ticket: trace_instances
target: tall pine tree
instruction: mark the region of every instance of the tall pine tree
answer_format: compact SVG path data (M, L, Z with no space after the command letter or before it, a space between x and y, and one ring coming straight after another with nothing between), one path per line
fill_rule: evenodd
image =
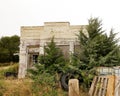
M119 65L119 59L120 61L119 55L120 49L119 51L119 46L117 45L118 41L118 39L115 39L116 34L112 32L114 31L112 30L111 29L110 34L108 37L107 33L106 35L102 29L101 25L102 25L98 18L90 18L88 23L89 23L87 27L87 31L89 35L88 36L84 35L84 34L81 29L81 31L79 35L78 35L80 43L80 46L82 50L81 54L79 54L79 59L81 63L85 63L84 64L88 69L92 67L92 68L98 66L110 66L117 65L115 66Z
M120 51L119 47L117 43L118 43L118 39L115 39L116 34L112 32L114 31L112 30L110 31L110 35L107 35L102 28L102 24L100 20L97 18L90 18L88 21L88 26L87 24L86 29L88 33L88 35L84 34L83 30L81 30L78 36L80 44L80 51L76 53L73 55L74 67L77 66L78 70L84 85L87 87L90 87L90 83L95 73L95 68L101 66L108 66L113 67L111 66L116 66L120 65L119 60L120 62Z

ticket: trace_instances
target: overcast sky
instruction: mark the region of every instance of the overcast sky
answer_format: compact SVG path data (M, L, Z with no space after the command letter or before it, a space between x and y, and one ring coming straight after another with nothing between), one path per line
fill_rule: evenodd
M108 33L111 28L112 28L116 29L113 31L118 32L120 32L120 4L120 0L0 0L0 37L3 36L8 36L15 35L15 34L20 36L20 27L23 26L41 26L45 23L43 22L56 21L69 21L71 25L83 25L88 24L88 20L91 16L94 17L100 17L98 18L102 19L103 27L106 31ZM117 35L120 36L120 33Z

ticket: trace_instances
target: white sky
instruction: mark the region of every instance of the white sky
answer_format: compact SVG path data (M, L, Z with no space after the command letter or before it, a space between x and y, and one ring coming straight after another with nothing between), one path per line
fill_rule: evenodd
M41 26L45 23L43 22L56 21L69 21L71 25L83 25L88 24L88 20L91 16L94 17L99 17L103 22L103 27L106 31L108 33L111 28L112 28L116 29L113 31L117 32L120 32L120 3L119 2L120 0L0 0L0 37L3 36L8 36L15 35L15 34L20 36L20 27L23 26ZM118 35L118 37L120 37L120 33Z

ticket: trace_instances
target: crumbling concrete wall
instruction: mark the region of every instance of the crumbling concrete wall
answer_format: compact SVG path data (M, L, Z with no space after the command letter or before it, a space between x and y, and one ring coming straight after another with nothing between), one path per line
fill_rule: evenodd
M78 39L76 35L77 34L79 34L80 29L84 29L84 33L87 34L87 32L85 30L86 25L70 25L70 23L68 22L46 22L45 21L44 26L25 26L21 27L21 31L20 44L20 53L19 68L19 72L18 77L20 78L24 78L26 74L26 69L29 67L31 67L33 62L32 61L33 57L37 55L44 54L44 46L46 46L46 42L50 42L51 39L54 35L54 40L56 44L56 45L60 46L61 49L63 49L63 53L64 52L66 52L66 50L64 51L65 48L66 49L68 54L73 53L75 48L75 46L79 45Z

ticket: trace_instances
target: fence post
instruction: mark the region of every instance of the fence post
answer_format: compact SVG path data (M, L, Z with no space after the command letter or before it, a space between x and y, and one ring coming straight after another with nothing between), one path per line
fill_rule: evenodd
M69 96L80 96L79 89L79 81L76 79L70 79L69 82Z

